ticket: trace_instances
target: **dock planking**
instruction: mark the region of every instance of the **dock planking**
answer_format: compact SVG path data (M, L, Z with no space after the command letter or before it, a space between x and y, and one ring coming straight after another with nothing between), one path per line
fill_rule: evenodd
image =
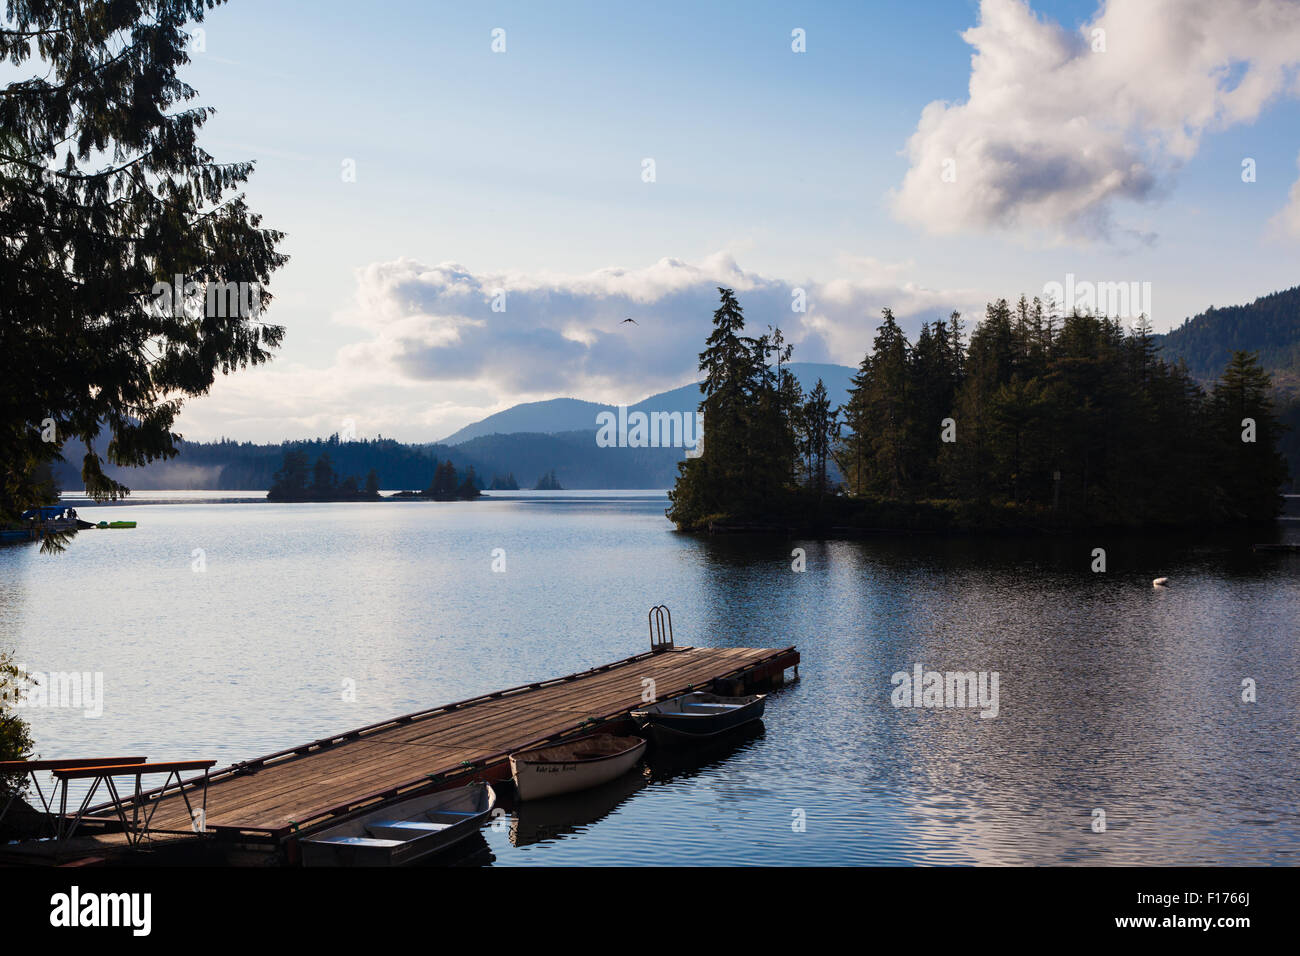
M646 679L652 679L659 700L718 682L781 680L785 669L799 665L796 648L773 649L669 647L659 653L644 653L572 675L537 682L398 717L213 771L208 777L206 827L219 837L277 841L368 805L474 779L498 779L508 774L508 754L525 747L571 736L623 720L642 703ZM151 829L178 832L191 829L191 820L178 788L146 793L143 798L157 803Z

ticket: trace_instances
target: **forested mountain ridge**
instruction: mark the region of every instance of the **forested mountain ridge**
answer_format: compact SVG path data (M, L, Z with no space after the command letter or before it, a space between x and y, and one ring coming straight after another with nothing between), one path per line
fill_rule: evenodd
M1271 374L1274 386L1284 393L1300 396L1300 286L1259 297L1249 304L1217 308L1212 306L1202 313L1185 320L1182 325L1165 334L1154 337L1166 362L1184 361L1192 377L1203 385L1212 382L1230 360L1232 352L1240 350L1258 353L1261 366Z

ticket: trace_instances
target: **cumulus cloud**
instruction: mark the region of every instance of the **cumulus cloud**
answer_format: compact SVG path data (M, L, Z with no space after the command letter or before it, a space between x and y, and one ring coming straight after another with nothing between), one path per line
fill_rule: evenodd
M1179 165L1194 156L1205 133L1251 122L1277 97L1300 95L1300 4L1290 0L1107 0L1092 20L1073 32L1036 15L1024 0L981 0L979 22L962 36L974 48L968 96L964 103L933 102L926 106L905 151L911 166L891 199L896 217L935 234L991 230L1030 230L1053 238L1110 236L1116 229L1114 206L1123 201L1144 201L1157 197Z
M590 396L670 388L691 379L718 300L719 285L736 290L753 335L779 324L804 361L858 360L881 308L890 305L904 320L942 314L954 303L951 294L929 291L899 280L902 267L867 260L845 260L849 275L826 283L802 283L743 270L729 253L719 253L695 264L668 257L642 269L605 269L582 275L538 274L475 274L453 263L429 267L409 259L371 265L359 275L359 323L374 332L374 338L349 349L347 357L363 364L387 364L406 379L436 382L487 382L502 393L519 395L571 391ZM802 312L792 307L801 297L807 304Z
M734 289L745 311L748 331L755 336L778 324L795 347L795 360L857 364L871 342L882 308L889 306L909 331L954 309L982 309L983 299L975 292L930 290L903 279L912 266L845 257L840 278L820 283L767 276L741 268L729 253L721 252L694 264L670 257L640 269L612 268L581 274L475 272L455 262L429 266L407 257L358 269L355 306L338 320L358 328L364 336L341 349L331 369L275 364L220 380L212 395L186 411L185 426L198 437L209 437L208 422L221 421L224 433L272 438L333 432L350 419L359 433L428 441L515 403L563 396L628 403L696 379L699 353L710 330L720 285ZM807 310L792 310L799 289Z

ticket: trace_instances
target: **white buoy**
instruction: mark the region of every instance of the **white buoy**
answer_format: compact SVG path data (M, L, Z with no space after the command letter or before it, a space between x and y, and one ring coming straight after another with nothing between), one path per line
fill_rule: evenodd
M1160 577L1153 580L1152 585L1157 588L1161 588L1166 586L1168 581L1168 577Z

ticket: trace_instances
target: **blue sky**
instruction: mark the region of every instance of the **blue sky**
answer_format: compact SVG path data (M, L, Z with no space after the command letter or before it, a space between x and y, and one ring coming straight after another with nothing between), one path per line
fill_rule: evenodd
M1240 302L1296 283L1300 241L1286 217L1300 152L1300 31L1284 9L1273 25L1243 24L1235 2L1112 0L1107 10L1093 3L956 2L841 4L560 4L314 3L238 0L210 13L185 78L216 111L204 142L219 160L256 159L249 201L285 239L292 261L274 279L271 318L289 330L272 366L230 377L181 414L186 437L272 440L331 432L349 419L360 433L429 441L513 402L562 395L625 402L688 380L712 310L711 287L734 277L752 324L790 326L799 358L857 363L886 304L909 326L957 307L975 319L990 296L1032 294L1069 273L1098 281L1150 281L1153 325L1164 330L1208 305ZM1106 25L1108 49L1090 58L1072 51L1041 87L1029 63L1057 44L1079 43L1093 22ZM979 48L996 83L1024 83L1024 96L971 95L972 55ZM930 193L944 149L954 151L962 193ZM907 148L929 103L953 106L912 154ZM1136 157L1145 171L1125 186L1111 187L1107 163L1130 170ZM803 316L785 309L791 287L808 288L813 307ZM1086 156L1076 165L1063 148L1082 117ZM495 317L486 305L494 288L507 289L507 313ZM1260 89L1231 95L1253 64ZM1241 182L1242 158L1256 160L1257 182ZM806 53L791 52L792 29L806 30ZM506 52L491 52L492 29L505 29ZM974 45L962 35L985 20L987 33ZM643 159L654 159L655 182L642 181ZM355 183L340 175L346 159L355 160ZM642 323L635 330L616 326L629 313ZM990 156L1011 164L995 173Z

